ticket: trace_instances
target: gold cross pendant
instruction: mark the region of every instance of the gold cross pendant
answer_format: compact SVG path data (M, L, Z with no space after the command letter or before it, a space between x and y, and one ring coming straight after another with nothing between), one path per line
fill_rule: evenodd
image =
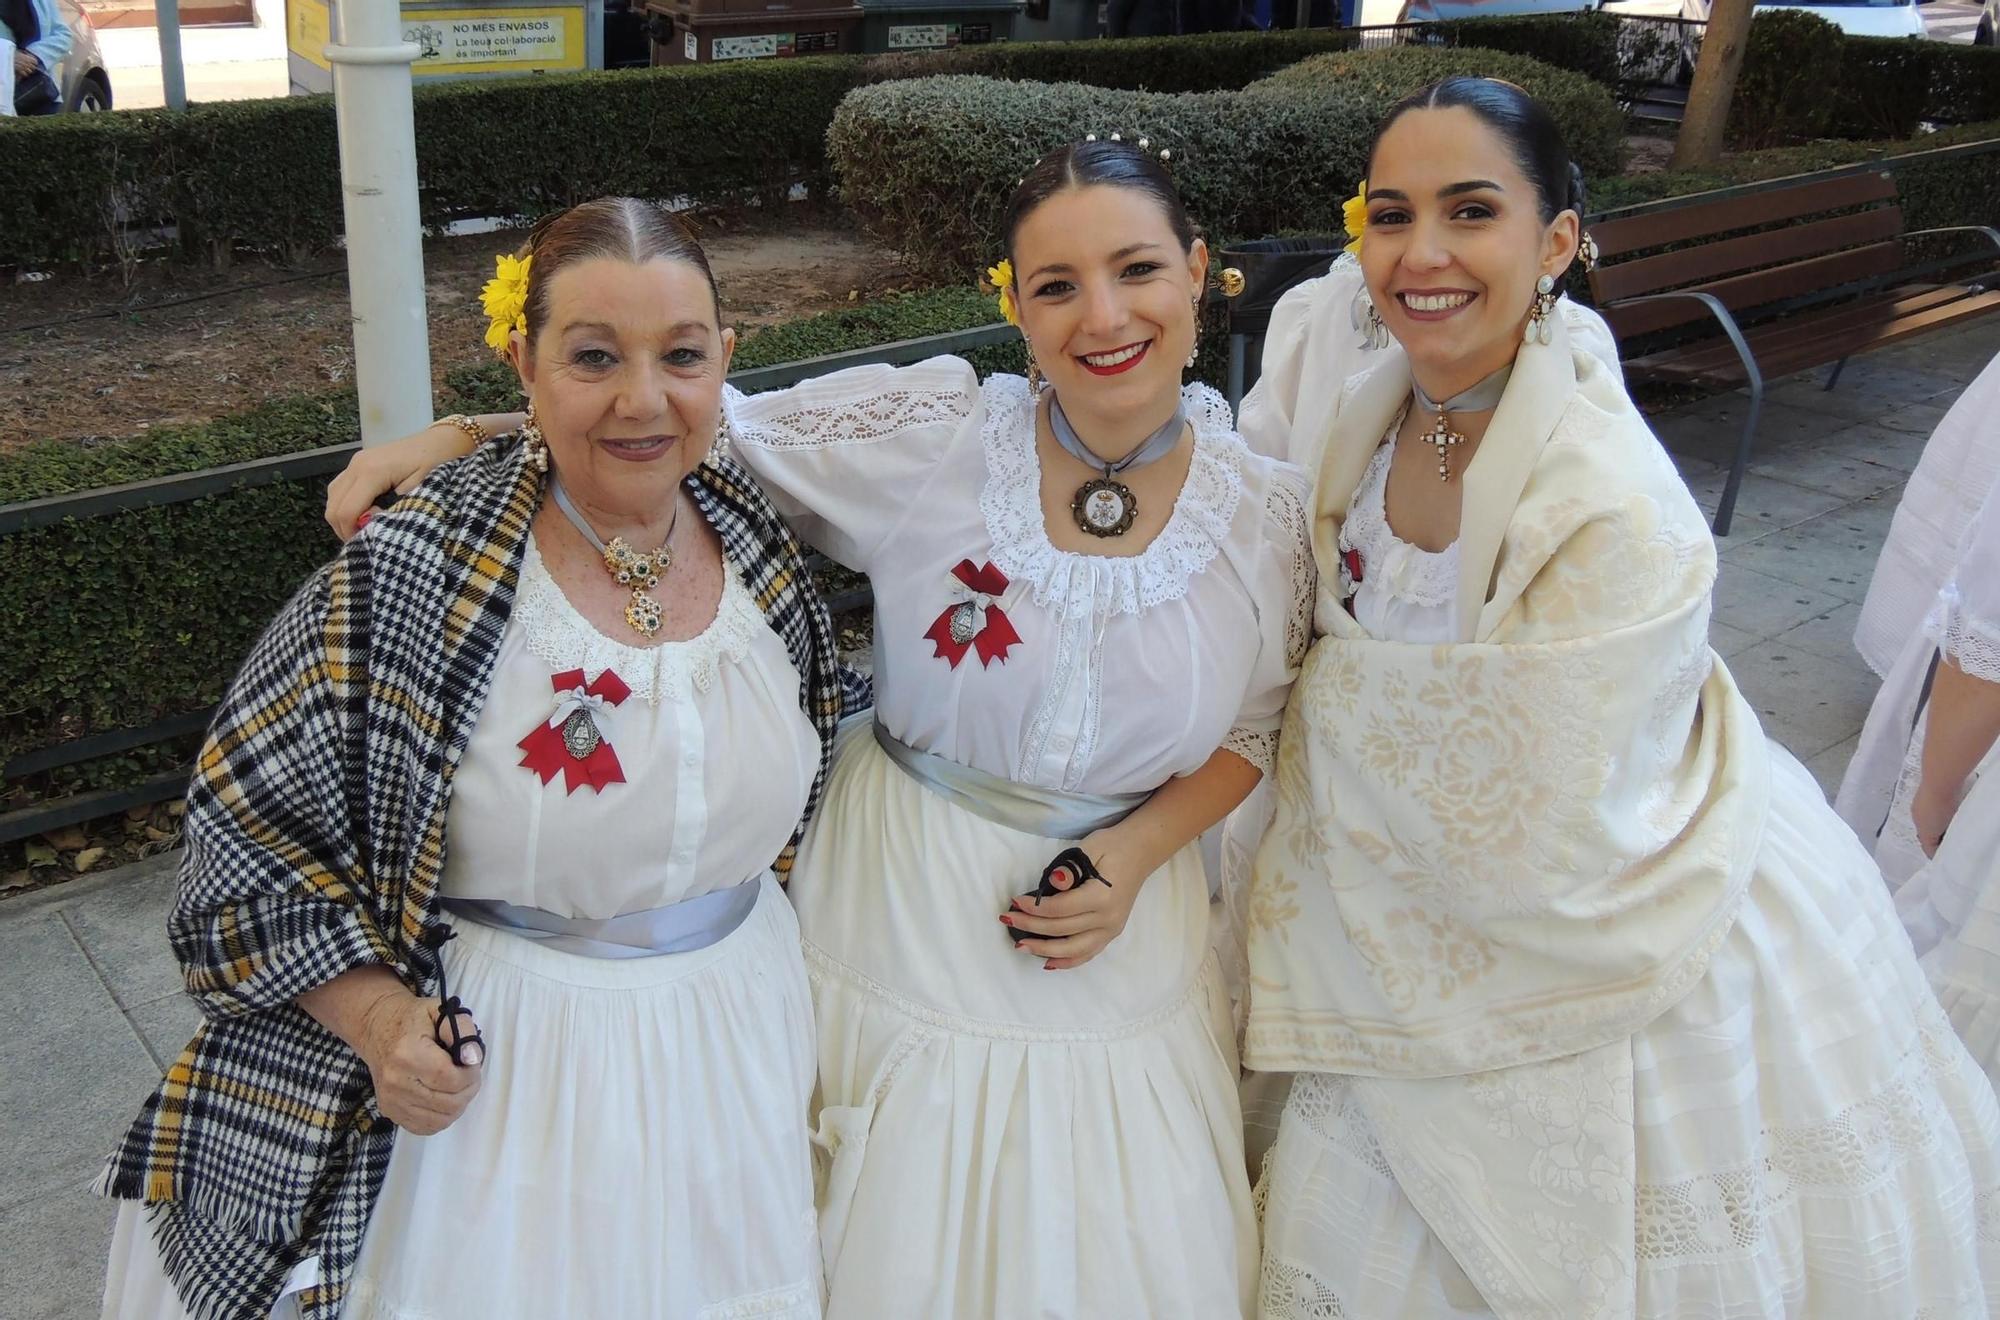
M1450 427L1446 413L1440 410L1436 415L1430 429L1422 433L1418 439L1436 449L1438 458L1438 474L1441 481L1449 481L1451 477L1449 457L1450 448L1464 442L1468 438Z

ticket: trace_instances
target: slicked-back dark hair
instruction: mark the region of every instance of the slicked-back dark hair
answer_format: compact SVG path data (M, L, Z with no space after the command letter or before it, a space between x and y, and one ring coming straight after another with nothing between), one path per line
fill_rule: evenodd
M1070 144L1047 154L1026 174L1011 195L1003 215L1004 251L1011 261L1016 233L1027 217L1052 197L1071 188L1099 185L1127 188L1147 195L1161 208L1184 251L1191 250L1199 233L1165 167L1156 156L1131 144L1104 139Z
M1541 217L1546 224L1564 210L1574 210L1581 219L1585 201L1583 175L1570 156L1555 120L1545 108L1520 86L1499 79L1459 74L1413 93L1391 109L1378 128L1368 154L1372 177L1374 157L1384 135L1404 115L1412 110L1464 108L1476 115L1507 143L1518 166L1537 192Z

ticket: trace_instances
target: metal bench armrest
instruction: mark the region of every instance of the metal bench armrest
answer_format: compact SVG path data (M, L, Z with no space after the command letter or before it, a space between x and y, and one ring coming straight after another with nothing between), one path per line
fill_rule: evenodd
M1746 373L1747 379L1753 391L1761 394L1762 384L1761 373L1742 333L1729 309L1714 295L1697 291L1683 290L1625 298L1606 304L1604 310L1629 307L1651 302L1673 299L1690 299L1703 303L1718 322L1737 353Z
M1981 225L1965 225L1937 227L1905 232L1900 237L1907 239L1918 237L1951 233L1977 233L1983 235L2000 252L2000 229Z

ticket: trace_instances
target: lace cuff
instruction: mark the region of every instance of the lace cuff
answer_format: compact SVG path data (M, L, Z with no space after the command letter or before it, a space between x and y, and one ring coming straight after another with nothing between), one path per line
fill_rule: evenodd
M1990 621L1979 617L1966 607L1954 579L1944 586L1925 623L1925 632L1963 673L1990 682L2000 682L2000 629Z
M1278 738L1278 731L1257 732L1239 727L1231 729L1222 742L1221 749L1234 753L1257 768L1267 776L1273 771Z

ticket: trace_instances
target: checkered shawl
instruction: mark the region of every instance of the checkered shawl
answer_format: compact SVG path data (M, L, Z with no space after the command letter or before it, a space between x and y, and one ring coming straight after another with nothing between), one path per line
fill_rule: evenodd
M515 443L491 445L439 469L301 588L245 661L208 734L188 796L187 851L168 932L205 1020L166 1074L98 1181L100 1194L146 1201L166 1271L197 1320L267 1316L293 1265L317 1254L323 1282L298 1297L306 1320L335 1320L389 1159L395 1127L380 1116L365 1064L293 1002L303 992L360 965L387 965L423 994L435 991L439 885L450 784L489 686L543 482ZM687 486L803 677L800 703L822 737L823 754L807 813L818 803L844 695L827 615L805 569L800 548L748 474L719 456L690 476ZM788 871L797 834L776 865Z

